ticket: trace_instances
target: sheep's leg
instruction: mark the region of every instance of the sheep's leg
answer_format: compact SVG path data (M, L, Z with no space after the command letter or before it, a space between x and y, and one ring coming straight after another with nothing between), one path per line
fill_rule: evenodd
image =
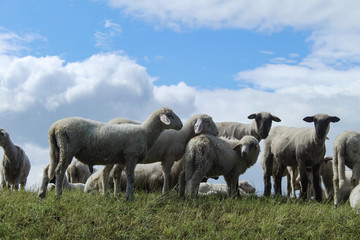
M273 164L273 156L266 156L265 163L264 180L264 196L270 196L271 192L271 180Z
M113 172L114 190L114 196L116 196L120 194L121 192L121 175L123 170L123 166L119 164L116 164L114 167Z
M127 183L126 192L125 197L126 195L126 200L132 200L134 197L133 193L134 191L134 172L136 164L136 162L134 159L130 159L128 163L129 164L126 164Z
M70 164L72 160L72 155L71 155L67 153L62 150L60 150L60 160L55 170L56 181L55 186L56 197L59 198L62 194L63 189L63 185L65 174L67 168Z
M180 197L184 197L185 193L185 187L186 183L185 176L185 170L182 170L179 176L179 181L178 179L179 187L179 193Z
M197 168L199 169L196 169L192 176L190 180L190 194L192 198L195 198L197 196L199 187L201 181L205 176L204 170L201 169L201 168Z
M332 162L333 172L333 180L334 198L334 205L336 206L338 205L340 201L339 200L339 183L338 166L338 154L336 150L336 148L334 148L333 163Z
M291 193L292 195L292 183L290 173L286 175L287 181L287 197L292 198Z
M287 176L287 182L288 186L287 187L287 192L288 190L287 196L293 199L296 198L295 190L296 178L296 172L295 167L287 167L287 169L289 173Z
M109 183L109 176L110 172L114 166L115 165L107 165L103 168L102 172L103 170L102 179L102 195L106 195L108 193ZM115 186L114 187L115 189Z
M319 202L323 201L322 200L322 191L320 177L320 163L319 165L313 166L312 169L312 183L315 196L315 200Z
M228 188L228 196L233 198L237 196L240 196L239 192L238 183L238 179L234 178L230 178L224 177L225 180L227 184Z
M162 162L162 166L164 181L162 191L162 193L165 193L169 191L169 185L170 179L171 169L174 163L174 161L168 161L166 162Z
M301 184L300 199L301 197L304 201L307 197L308 180L307 174L306 167L304 164L300 164L299 167L299 171L301 180Z
M275 176L275 181L274 186L275 190L274 188L275 195L280 195L282 194L281 187L281 183L282 177L284 173L286 166L282 164L280 164L277 172Z

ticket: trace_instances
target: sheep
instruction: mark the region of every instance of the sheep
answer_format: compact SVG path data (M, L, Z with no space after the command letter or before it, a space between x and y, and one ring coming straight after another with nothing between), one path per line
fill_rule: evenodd
M67 175L67 181L70 183L85 183L88 178L92 173L93 171L93 167L83 163L76 159L71 162L66 171Z
M77 190L84 191L85 185L86 184L80 183L70 183L66 177L64 177L63 184L63 188L70 191L75 190ZM40 188L44 188L50 190L51 190L55 188L55 184L51 184L49 185L47 184L51 181L50 180L48 177L49 164L44 168L43 172L42 183L43 186Z
M259 142L263 139L266 139L268 135L272 125L272 121L278 122L282 121L279 118L267 112L260 112L258 113L254 113L248 116L248 119L254 119L251 124L246 124L235 122L217 122L216 125L219 132L218 136L222 136L230 138L235 138L239 140L246 135L251 135L255 137Z
M147 163L161 162L164 179L162 193L168 192L169 188L169 177L171 169L175 161L179 160L183 156L187 142L193 137L200 134L204 134L217 135L218 131L216 126L211 117L205 114L196 114L189 119L185 122L183 128L179 131L171 130L173 129L166 130L162 133L154 144L149 151L143 163L149 164ZM116 119L109 121L119 123L124 122L124 119ZM120 177L121 175L115 171L114 175ZM113 181L119 181L117 178Z
M270 179L273 169L273 160L280 164L280 166L275 177L275 182L274 186L275 190L275 194L281 194L281 178L286 167L287 166L295 167L298 166L301 178L301 190L300 197L306 200L307 194L308 180L306 168L310 166L312 169L313 181L313 185L316 201L322 201L322 193L320 183L320 178L319 174L320 166L325 154L325 142L330 126L330 122L336 123L340 120L338 117L325 114L317 114L317 115L305 117L303 120L307 122L314 122L314 128L299 128L280 126L271 129L269 135L264 141L264 151L263 156L265 164L264 181L264 195L269 197L271 190L271 184Z
M349 201L350 205L357 214L359 214L360 210L360 184L353 188L350 194Z
M227 194L228 192L228 187L226 184L222 184L212 183L201 182L199 186L199 191L198 189L199 194L205 195L214 194ZM241 195L246 195L255 193L256 189L252 186L245 180L241 180L238 185L239 191Z
M27 156L22 148L14 144L11 140L8 132L4 129L0 128L0 145L3 149L4 153L0 169L1 177L1 182L2 188L9 188L12 190L18 190L20 184L20 189L24 189L27 181L27 178L29 174L31 166L30 162Z
M50 158L49 175L50 180L56 175L56 186L55 190L57 198L62 195L63 179L67 168L74 156L80 161L86 164L92 165L109 165L118 164L122 167L126 167L127 177L127 187L125 196L128 201L133 198L134 169L137 163L141 163L146 157L148 151L162 132L166 129L173 129L180 130L182 127L182 123L179 117L169 108L161 108L151 114L145 122L140 125L124 124L118 125L94 121L77 117L74 117L62 119L52 124L49 130ZM108 185L106 180L111 169L107 166L105 166L103 177L103 194L107 193ZM43 198L47 195L43 188L39 192L39 197Z
M232 197L239 194L238 189L238 179L241 173L242 174L250 167L255 164L260 151L259 141L254 136L245 136L240 140L234 139L230 139L208 135L199 135L199 136L192 138L187 145L184 156L184 168L179 177L179 195L184 197L186 184L188 184L192 198L196 197L201 180L205 177L213 177L223 175L228 187L228 195Z
M336 137L333 143L333 169L334 201L334 205L337 206L340 202L339 188L340 190L344 184L345 180L345 165L352 170L351 184L353 188L359 184L360 170L360 133L353 130L349 130L341 133Z
M155 191L162 190L164 180L161 163L157 161L156 163L146 164L136 164L134 175L135 174L134 188L147 191ZM92 192L98 192L102 187L101 178L102 170L100 170L90 176L85 185L85 192L89 193ZM178 160L180 161L175 162L171 169L169 185L172 188L177 184L179 175L183 167L183 159ZM121 175L121 190L126 190L126 173L123 172ZM113 184L112 180L113 170L110 173L109 185Z

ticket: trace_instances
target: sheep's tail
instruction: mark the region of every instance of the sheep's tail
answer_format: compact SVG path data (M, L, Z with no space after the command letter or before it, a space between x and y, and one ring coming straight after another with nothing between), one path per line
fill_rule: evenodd
M50 162L49 167L48 176L50 180L54 178L55 170L59 162L59 147L58 147L56 138L55 131L53 130L49 132L50 157Z

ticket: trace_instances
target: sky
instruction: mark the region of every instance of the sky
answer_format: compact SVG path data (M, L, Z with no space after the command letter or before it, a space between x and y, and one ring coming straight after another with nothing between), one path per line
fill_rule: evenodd
M332 155L332 144L335 137L343 131L350 129L359 131L360 111L358 107L360 95L360 2L356 0L305 0L300 2L293 0L255 0L251 1L225 0L200 0L195 2L188 0L76 0L51 1L41 0L28 1L24 0L0 1L0 127L8 131L13 142L24 149L32 165L27 186L37 187L40 183L43 168L49 163L48 130L52 123L62 118L76 116L106 122L118 116L144 121L152 111L167 105L184 121L197 113L205 113L213 117L214 122L224 121L251 122L246 116L266 110L282 120L272 126L314 127L303 121L304 117L322 113L340 117L340 122L332 124L326 144L328 155ZM263 192L263 175L260 165L261 152L257 163L240 177L255 186L258 192Z

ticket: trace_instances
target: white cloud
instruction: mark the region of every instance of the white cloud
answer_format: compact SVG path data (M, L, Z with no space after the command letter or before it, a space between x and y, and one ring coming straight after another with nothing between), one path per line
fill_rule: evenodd
M21 34L21 35L11 31L5 29L0 26L0 54L15 54L17 55L25 51L30 51L28 44L36 40L40 40L45 41L47 39L38 34L34 33L29 33Z
M311 54L307 57L305 62L309 65L321 62L325 64L341 67L353 62L360 63L360 49L357 45L360 41L360 21L358 21L360 2L355 0L339 1L328 1L324 0L316 1L308 0L300 2L293 0L288 1L278 0L271 0L239 1L235 0L219 1L214 0L206 1L177 0L173 1L154 1L142 0L138 1L122 0L107 0L110 6L121 9L128 14L152 23L157 27L167 27L177 30L189 28L233 28L246 29L270 33L281 30L287 26L298 31L310 31L311 34L308 39L313 45Z
M112 43L116 37L118 37L122 31L122 29L120 25L110 20L105 20L104 27L105 28L104 31L97 31L94 33L95 41L96 41L95 46L98 47L103 48L107 50L111 50L111 47Z

